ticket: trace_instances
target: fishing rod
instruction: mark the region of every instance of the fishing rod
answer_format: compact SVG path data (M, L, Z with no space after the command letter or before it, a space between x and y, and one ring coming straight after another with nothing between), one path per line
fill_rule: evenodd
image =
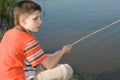
M104 27L97 30L91 33L90 33L87 35L72 43L71 46L72 46L88 38L101 31L104 30L117 23L120 22L120 20L116 20L118 21L113 22L110 24L106 26L104 26Z

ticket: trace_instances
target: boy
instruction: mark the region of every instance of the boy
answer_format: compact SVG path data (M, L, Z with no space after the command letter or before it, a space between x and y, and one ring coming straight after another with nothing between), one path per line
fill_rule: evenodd
M0 44L0 64L1 62L0 69L0 80L26 80L25 74L23 68L25 68L26 67L25 62L27 62L29 63L35 68L40 64L46 68L48 70L56 68L57 69L56 67L58 63L64 54L68 54L71 50L72 46L70 45L66 45L61 49L63 50L59 50L52 54L45 54L43 50L39 44L38 40L32 35L31 36L30 32L37 32L39 29L42 23L42 21L40 18L41 7L39 5L32 1L20 1L15 5L14 12L14 21L15 27L9 30L5 33L3 38ZM45 77L44 80L46 79ZM38 77L40 77L39 75ZM51 80L53 80L52 78Z

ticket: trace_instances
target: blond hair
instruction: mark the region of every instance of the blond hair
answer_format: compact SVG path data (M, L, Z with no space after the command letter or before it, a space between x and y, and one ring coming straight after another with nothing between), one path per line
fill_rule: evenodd
M30 1L26 0L28 1L21 1L16 4L14 8L14 24L16 25L20 25L19 18L22 14L23 15L27 17L35 11L39 10L41 13L41 8L39 4L38 6L38 4L34 2L29 0Z

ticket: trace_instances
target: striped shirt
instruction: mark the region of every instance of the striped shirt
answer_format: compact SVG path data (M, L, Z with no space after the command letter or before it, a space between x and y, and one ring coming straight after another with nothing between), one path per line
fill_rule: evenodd
M39 64L45 59L47 58L46 54L44 54L44 52L40 45L39 44L38 40L33 36L30 34L26 32L21 31L15 28L8 30L4 35L2 40L0 44L0 64L1 62L0 69L0 80L26 80L26 79L23 68L27 67L26 66L24 62L27 58L28 61L33 67L38 65Z
M43 50L40 46L38 42L38 40L33 40L29 42L28 42L25 48L24 53L24 54L29 62L30 62L32 66L35 66L42 62L42 61L45 57L47 55L45 55Z

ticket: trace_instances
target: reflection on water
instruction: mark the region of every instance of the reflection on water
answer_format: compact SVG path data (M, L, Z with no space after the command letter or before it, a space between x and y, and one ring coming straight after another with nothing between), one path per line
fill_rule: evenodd
M40 33L34 34L39 38L41 46L43 47L45 51L50 53L62 48L63 45L70 43L72 43L77 40L88 34L101 28L119 19L120 19L120 7L119 5L120 1L118 0L69 0L45 0L44 5L46 13L45 17L43 20L43 24L39 32ZM65 56L62 60L61 63L68 63L72 65L78 72L99 73L99 74L104 73L109 73L109 74L113 73L116 71L120 70L120 41L120 35L119 37L120 31L120 23L117 23L109 28L96 34L89 38L73 46L73 49L70 55ZM35 0L40 4L39 0Z

